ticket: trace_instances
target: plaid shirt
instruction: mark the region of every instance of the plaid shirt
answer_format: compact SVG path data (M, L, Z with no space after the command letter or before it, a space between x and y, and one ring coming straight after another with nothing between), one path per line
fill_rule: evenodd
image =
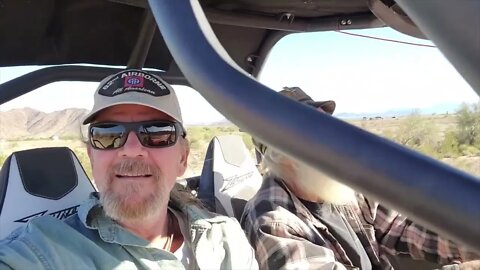
M267 175L261 187L256 195L246 206L241 222L252 245L256 251L256 256L261 269L359 269L353 265L345 250L326 226L313 216L305 206L287 187L282 181ZM342 217L351 227L356 234L369 258L373 269L393 269L385 255L409 255L414 259L426 260L442 264L453 264L442 269L458 269L456 263L479 257L426 229L413 223L396 212L387 209L376 203L370 202L358 193L357 198L358 204L353 204L348 206L338 207Z

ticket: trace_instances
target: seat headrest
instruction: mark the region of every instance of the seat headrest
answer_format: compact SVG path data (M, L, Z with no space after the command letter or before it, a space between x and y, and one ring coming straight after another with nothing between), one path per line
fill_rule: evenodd
M262 178L251 155L245 145L241 137L237 135L216 136L212 139L208 147L202 172L199 183L198 194L199 198L209 206L212 211L240 219L246 202L255 195L262 183Z
M2 167L0 173L0 239L6 236L17 227L24 225L32 218L45 215L49 215L63 219L75 213L80 203L88 198L88 194L96 190L95 189L74 153L68 147L55 147L51 148L41 148L15 152L8 157Z

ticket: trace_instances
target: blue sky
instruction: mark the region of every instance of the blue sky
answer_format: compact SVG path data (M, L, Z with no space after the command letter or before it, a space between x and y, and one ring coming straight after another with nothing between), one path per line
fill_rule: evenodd
M336 32L292 34L279 41L270 54L259 79L264 84L278 91L284 86L300 86L315 99L334 99L337 103L337 113L369 113L400 109L426 109L444 104L474 103L478 101L477 95L436 48L413 46L351 36ZM4 111L14 108L29 107L48 112L74 107L91 109L93 102L92 98L96 83L62 82L48 85L5 104L0 105L0 110ZM206 123L220 120L224 117L214 109L195 91L186 87L176 87L186 123ZM378 37L425 44L432 44L428 41L414 38L399 33L389 28L381 28L349 32ZM4 82L35 69L37 67L17 67L13 68L0 68L0 82Z
M335 32L327 33L308 33L287 37L279 43L271 55L260 80L276 90L285 85L299 85L316 99L333 99L337 101L337 112L380 112L393 109L412 108L422 109L445 103L475 102L479 97L436 48L413 46L350 36ZM428 41L414 38L401 34L389 28L356 31L354 32L378 37L425 44L433 44Z

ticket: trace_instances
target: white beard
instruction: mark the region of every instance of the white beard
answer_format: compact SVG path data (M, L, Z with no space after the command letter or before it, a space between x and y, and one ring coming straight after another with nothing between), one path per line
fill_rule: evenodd
M168 189L164 184L163 175L159 168L148 164L140 160L132 159L127 159L115 165L110 169L110 179L99 187L101 205L102 203L106 215L119 222L140 222L153 217L158 216L161 211L168 204L169 193ZM145 193L145 188L141 182L139 183L134 182L116 183L113 176L117 174L133 174L131 175L151 174L155 180L154 188L149 192L140 196L139 194ZM121 185L120 187L115 185Z
M300 189L302 193L307 194L306 198L316 198L316 202L322 202L340 205L344 205L352 203L356 203L355 191L349 187L335 180L316 169L302 162L295 161L294 163L296 163L294 167L296 171L295 175L297 176L295 185Z
M264 168L271 173L283 179L296 196L309 201L329 203L337 205L357 204L356 195L355 191L349 187L343 184L338 182L320 171L290 156L272 148L267 148L264 156L263 163Z

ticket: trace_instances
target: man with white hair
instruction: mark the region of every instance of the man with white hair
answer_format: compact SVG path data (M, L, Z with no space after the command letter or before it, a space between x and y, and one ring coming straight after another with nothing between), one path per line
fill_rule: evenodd
M431 261L442 265L449 264L442 269L480 269L479 261L463 262L479 257L466 249L438 236L433 232L412 222L399 214L369 200L349 187L338 182L314 168L254 139L256 150L263 154L263 166L266 170L262 186L254 198L247 203L241 222L249 240L256 251L256 257L261 269L393 269L386 255L395 256L408 256L414 259ZM315 102L303 91L298 87L285 88L280 93L314 108L323 113L333 114L335 107L335 101L325 101Z
M14 232L0 243L0 269L258 269L254 253L237 221L231 218L214 214L204 210L195 198L176 184L176 179L186 171L189 147L178 101L173 88L159 77L141 70L126 70L103 79L94 95L94 107L82 123L89 124L89 140L87 147L95 183L99 191L92 194L86 203L79 206L78 213L63 221L47 216L34 219L24 228Z

